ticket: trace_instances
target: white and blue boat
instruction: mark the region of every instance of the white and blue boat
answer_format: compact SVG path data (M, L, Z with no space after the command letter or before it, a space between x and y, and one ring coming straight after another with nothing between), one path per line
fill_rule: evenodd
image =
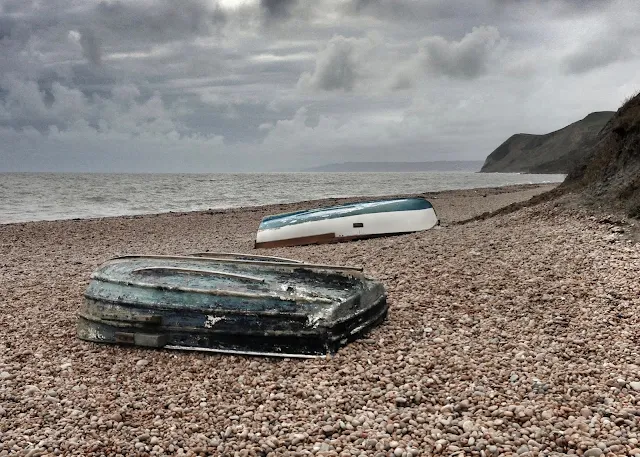
M431 203L422 197L416 197L351 203L335 206L267 216L262 221L256 234L255 248L266 248L338 242L365 238L403 234L427 230L439 224L439 220Z

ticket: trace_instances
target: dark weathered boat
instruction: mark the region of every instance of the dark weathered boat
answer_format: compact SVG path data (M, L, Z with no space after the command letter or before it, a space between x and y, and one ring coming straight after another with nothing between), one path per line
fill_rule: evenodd
M316 265L283 258L237 254L200 253L189 256L125 256L109 260L94 272L85 294L85 301L78 314L77 337L93 342L126 344L159 348L302 357L317 356L335 352L343 345L366 332L385 318L387 312L386 293L382 284L365 276L359 267Z

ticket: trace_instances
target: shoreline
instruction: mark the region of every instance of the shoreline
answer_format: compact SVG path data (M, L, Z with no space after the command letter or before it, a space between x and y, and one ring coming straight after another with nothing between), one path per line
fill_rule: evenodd
M551 202L482 220L404 235L334 244L253 250L253 241L259 220L268 213L310 206L309 202L212 212L195 212L80 220L45 221L0 225L0 441L0 455L172 456L221 455L287 455L329 457L358 455L414 457L418 455L585 455L634 455L640 444L638 421L640 398L640 315L635 311L640 305L640 244L624 238L631 222L589 216ZM87 343L76 338L76 313L93 270L112 256L137 253L182 254L206 251L247 252L324 263L364 266L366 274L382 281L388 294L389 317L367 335L326 358L297 360L207 354ZM544 189L530 188L449 191L427 194L444 222L453 222L532 197Z
M192 214L222 214L247 211L251 212L272 209L281 212L289 211L285 209L281 211L279 209L291 207L298 209L303 206L314 207L327 206L351 202L419 196L423 196L427 198L436 199L440 196L451 196L482 192L492 195L518 192L535 191L539 189L549 190L557 186L561 183L541 183L539 184L515 184L503 186L447 190L406 194L393 194L387 195L330 197L317 199L249 206L238 206L223 208L213 208L190 211L170 211L155 213L144 213L82 218L48 219L0 223L0 229L5 226L40 223L62 223L72 221L76 222L121 219L137 219L149 217L159 217L167 215L178 215L182 216Z

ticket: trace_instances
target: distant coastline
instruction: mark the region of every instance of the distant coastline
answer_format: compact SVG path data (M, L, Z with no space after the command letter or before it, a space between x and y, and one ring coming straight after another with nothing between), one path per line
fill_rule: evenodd
M302 172L432 172L460 171L463 172L479 172L484 162L480 161L435 161L413 162L352 162L334 163L303 169Z

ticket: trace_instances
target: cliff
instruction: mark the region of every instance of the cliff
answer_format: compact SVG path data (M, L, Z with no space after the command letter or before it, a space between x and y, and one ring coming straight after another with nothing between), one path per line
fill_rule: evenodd
M544 135L526 134L516 134L512 136L491 153L486 159L480 172L514 172L537 173L567 173L584 158L584 154L594 143L599 133L611 118L615 112L607 111L591 113L583 119L556 131Z
M624 103L598 135L591 146L585 151L581 160L570 172L559 190L577 193L584 203L593 204L603 207L625 210L630 217L640 218L640 93Z

